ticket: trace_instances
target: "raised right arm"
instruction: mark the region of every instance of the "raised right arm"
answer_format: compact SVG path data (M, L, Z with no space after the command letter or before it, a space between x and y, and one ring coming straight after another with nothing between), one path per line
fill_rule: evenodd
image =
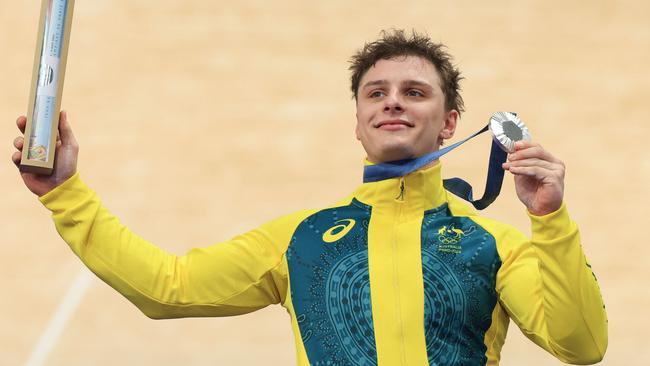
M207 247L193 249L183 256L175 256L164 251L133 233L104 207L95 193L82 182L77 173L69 180L39 199L51 211L58 232L74 252L95 274L126 297L150 318L163 318L201 316L226 316L247 313L284 300L287 285L284 259L284 255L294 229L304 215L299 213L281 218L225 242Z
M66 113L62 112L60 116L55 168L51 176L20 172L25 184L52 213L57 230L74 252L98 276L125 296L149 317L158 318L197 316L225 316L246 313L284 300L287 287L286 264L284 254L296 226L308 213L296 213L268 223L256 229L225 242L204 248L191 249L184 257L169 254L133 233L102 205L97 195L82 182L76 170L79 147L68 122ZM21 135L13 141L17 150L12 156L13 162L18 166L25 139ZM26 118L22 115L17 121L18 128L24 133Z

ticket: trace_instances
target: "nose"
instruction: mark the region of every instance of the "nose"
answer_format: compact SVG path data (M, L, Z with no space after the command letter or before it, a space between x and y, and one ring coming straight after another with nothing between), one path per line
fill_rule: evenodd
M394 112L400 113L404 111L403 106L396 93L392 93L385 98L384 112L389 113L396 113Z

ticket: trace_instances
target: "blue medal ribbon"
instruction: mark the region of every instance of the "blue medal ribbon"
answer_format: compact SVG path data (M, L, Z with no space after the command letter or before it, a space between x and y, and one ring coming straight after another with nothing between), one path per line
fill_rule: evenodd
M470 202L476 209L481 210L487 207L496 199L500 192L504 175L504 171L501 165L507 160L507 154L493 138L489 160L487 180L483 197L477 200L473 200L473 190L470 184L460 178L451 178L443 180L443 185L445 189L458 196ZM407 159L365 166L363 180L364 183L379 181L392 178L404 176L429 164L471 139L485 132L490 128L487 124L485 127L465 139L439 150L414 159Z

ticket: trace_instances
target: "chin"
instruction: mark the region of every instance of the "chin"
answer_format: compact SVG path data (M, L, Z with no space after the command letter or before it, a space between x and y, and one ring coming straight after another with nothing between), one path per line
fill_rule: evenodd
M383 162L387 162L399 160L409 159L413 158L417 156L415 152L410 146L399 144L401 145L386 146L380 151L376 155L379 163Z

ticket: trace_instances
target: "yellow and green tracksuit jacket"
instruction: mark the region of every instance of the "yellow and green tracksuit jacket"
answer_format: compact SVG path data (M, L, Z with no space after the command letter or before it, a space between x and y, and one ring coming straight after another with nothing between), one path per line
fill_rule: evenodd
M76 175L40 199L52 213L58 232L84 263L105 282L116 289L152 319L238 315L279 303L290 312L299 365L497 365L511 318L528 338L564 362L593 363L603 358L607 344L607 320L598 285L582 250L577 225L571 221L564 205L556 212L540 217L531 215L532 231L531 240L510 226L479 216L462 202L443 189L440 164L398 178L362 184L351 196L327 208L303 211L282 217L223 243L191 250L183 256L171 255L132 233L104 208L97 196Z

